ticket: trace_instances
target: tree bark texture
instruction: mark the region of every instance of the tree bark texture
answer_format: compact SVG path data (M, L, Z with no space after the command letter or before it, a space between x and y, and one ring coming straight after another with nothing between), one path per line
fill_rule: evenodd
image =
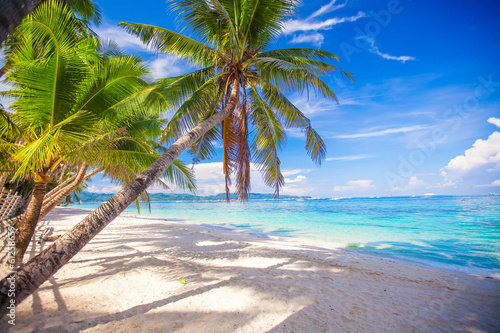
M93 176L98 173L103 171L103 169L97 169L85 175L80 182L74 182L78 175L78 174L73 176L69 178L47 193L45 195L39 218L39 220L45 216L56 206L66 197L61 195L62 198L58 201L54 201L55 198L60 196L59 195L63 190L72 193L81 183L83 181ZM8 220L5 224L14 226L15 228L19 228L20 225L25 217L25 213L22 213L17 216ZM71 190L67 190L65 186L71 186L74 188ZM50 203L51 207L49 210L48 208Z
M26 298L53 275L105 227L133 202L159 177L163 174L176 158L204 134L231 114L234 110L239 97L239 84L236 79L232 89L230 102L224 109L201 123L177 140L159 159L154 162L132 182L59 238L50 246L16 271L15 278L15 301L16 305ZM6 275L0 282L0 318L7 314L7 305L11 302L8 294L11 283Z
M21 22L42 0L0 0L0 44L4 42L7 38L7 37Z
M15 266L17 267L21 265L24 254L34 233L35 227L39 220L40 212L45 194L47 183L43 181L39 182L36 182L34 188L31 201L25 213L25 217L19 226L19 230L15 242Z
M0 191L1 191L5 184L7 178L9 174L9 172L5 171L0 173Z
M79 167L77 172L76 177L70 184L60 190L50 197L43 201L43 205L40 212L39 220L46 216L50 211L60 203L69 195L77 189L80 184L84 181L88 167L88 166L84 161Z

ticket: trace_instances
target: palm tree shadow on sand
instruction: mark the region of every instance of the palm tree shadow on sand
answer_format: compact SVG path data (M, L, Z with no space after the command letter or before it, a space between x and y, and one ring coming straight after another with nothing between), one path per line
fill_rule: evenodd
M488 281L471 278L466 282L428 277L423 273L413 276L397 269L396 263L381 259L385 268L381 271L374 269L361 259L353 259L349 253L312 247L290 247L282 250L271 238L256 238L231 230L212 229L207 226L188 227L177 222L147 221L141 224L123 219L112 224L98 236L54 277L43 285L18 308L16 331L56 332L92 329L106 331L118 331L135 327L140 330L219 332L233 331L250 332L258 331L281 332L301 331L320 332L345 331L355 329L366 331L408 330L425 331L438 327L452 331L470 328L492 331L500 324L495 317L494 298L483 304L476 294L470 294L470 283L481 293L489 293L492 286L498 287L498 281ZM188 282L184 285L180 284L181 279Z

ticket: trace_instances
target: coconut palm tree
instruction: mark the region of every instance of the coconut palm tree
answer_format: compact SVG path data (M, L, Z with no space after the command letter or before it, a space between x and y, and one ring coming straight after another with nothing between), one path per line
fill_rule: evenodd
M141 122L159 120L154 118L146 119L151 114L158 116L164 99L153 93L156 89L140 78L148 72L136 57L126 56L103 58L97 52L98 41L79 29L78 21L71 10L55 2L48 2L39 6L17 29L19 43L11 56L13 67L6 77L16 88L6 93L16 99L11 108L15 111L10 117L19 129L21 140L11 144L10 159L18 164L13 179L34 179L35 183L31 200L21 222L17 224L19 232L16 242L16 265L20 264L43 208L47 183L51 180L57 168L63 163L77 163L79 169L77 182L49 201L43 211L44 215L78 186L89 167L98 164L101 155L97 151L116 146L114 137L128 127L125 122L132 124L134 117ZM157 156L149 151L149 163ZM119 171L122 163L113 167ZM134 141L136 147L140 139ZM131 178L130 172L124 174Z
M21 23L24 18L32 12L34 8L45 1L52 1L50 0L2 0L0 3L0 45L7 39L8 35L14 31L17 26ZM59 0L67 5L84 19L94 21L94 23L99 23L101 19L100 10L98 6L91 0Z
M279 35L284 22L291 16L296 6L296 0L183 0L173 3L173 8L178 10L183 20L200 41L168 30L150 26L133 24L123 24L126 28L162 51L171 52L188 59L203 67L196 72L177 78L164 81L164 95L180 106L172 120L164 139L178 138L154 163L114 196L17 271L15 283L17 303L27 297L69 260L155 181L184 150L197 144L199 152L209 152L208 138L215 133L214 127L223 122L219 130L224 138L226 166L237 173L238 193L243 200L249 185L249 144L243 140L249 137L248 118L255 126L256 139L252 147L256 160L263 165L263 172L269 184L277 188L284 182L280 177L279 160L276 155L284 136L282 125L302 128L306 135L306 148L315 161L319 162L325 154L324 144L312 128L308 119L287 99L282 91L296 91L306 93L312 90L335 100L334 92L319 77L338 69L327 62L338 58L329 52L309 49L290 49L265 51ZM9 281L5 278L0 283L0 312L4 315L8 300Z
M127 184L160 156L162 147L157 144L154 139L158 138L161 131L162 120L156 115L139 115L135 117L118 115L110 123L109 119L104 126L108 127L102 130L106 135L99 135L97 140L93 140L80 147L74 155L77 161L73 166L75 170L74 174L45 195L39 218L40 220L72 193L87 179L101 172L113 181L122 184ZM162 176L171 184L174 184L180 188L192 191L195 189L194 178L190 169L180 160L175 160ZM156 184L168 190L168 185L160 178L156 180ZM62 168L63 170L70 164L66 161ZM143 194L143 199L148 200L147 192ZM110 138L111 134L119 136Z
M212 129L193 145L190 150L195 156L195 160L210 159L214 153L214 139L222 139L224 151L223 166L226 182L226 194L228 199L232 173L236 173L236 185L238 197L243 201L247 199L250 186L250 157L261 169L265 183L274 188L277 197L284 182L278 152L286 139L285 127L302 129L305 133L307 151L315 163L320 163L326 152L325 145L304 114L287 99L283 92L308 92L312 89L328 98L337 99L328 85L319 78L338 69L325 61L338 60L337 56L325 51L306 49L267 50L271 41L275 40L280 33L282 20L287 19L295 5L295 1L219 1L184 0L172 2L171 6L189 26L199 42L169 30L144 24L120 23L124 28L158 51L176 55L190 60L202 68L192 73L163 80L167 97L177 103L178 107L164 134L164 141L173 142L198 123L224 108L228 104L229 88L234 82L238 82L241 97L238 101L236 108L219 126ZM349 73L340 71L349 77Z

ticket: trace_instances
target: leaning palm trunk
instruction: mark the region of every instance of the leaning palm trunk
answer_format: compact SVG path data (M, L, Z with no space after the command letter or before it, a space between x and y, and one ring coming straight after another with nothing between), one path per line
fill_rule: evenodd
M19 267L22 263L23 258L35 231L38 222L45 216L66 197L76 189L85 178L85 173L88 168L87 163L82 163L75 178L71 184L58 191L48 200L45 193L47 184L46 182L36 182L35 187L33 191L32 198L25 212L9 222L18 230L15 249L15 266Z
M41 184L35 183L32 199L26 211L19 220L17 226L19 231L18 238L16 241L15 266L19 267L22 263L25 253L34 234L38 222L44 217L65 198L69 195L84 181L88 167L87 163L82 163L73 182L59 191L55 193L48 201L45 192L47 183L43 183L43 192Z
M79 178L78 179L79 173L69 178L50 191L45 194L42 207L40 213L39 220L46 216L51 210L59 204L70 194L84 181L98 173L104 170L101 168L84 175L83 179ZM18 229L20 224L25 217L25 212L11 219L7 220L5 224L13 226Z
M23 257L33 235L36 225L39 220L40 211L42 206L47 184L44 180L35 182L35 184L31 200L28 206L22 222L19 227L19 231L16 238L15 247L15 267L21 265Z
M4 171L0 173L0 192L3 187L6 181L9 174L9 172L8 171Z
M105 227L112 221L143 193L157 178L161 176L177 157L203 135L227 117L234 111L239 96L238 80L233 85L230 101L224 109L201 123L177 140L159 159L154 162L132 182L71 229L59 238L55 242L17 271L15 281L15 301L16 305L26 298L53 275ZM11 283L8 276L0 281L0 319L7 313L7 306L10 302L9 291Z
M44 202L47 202L52 197L58 193L59 191L60 190L67 185L72 182L77 178L78 173L74 175L63 181L58 185L48 192L47 193L45 197Z
M56 193L45 199L40 213L39 220L46 216L49 212L59 204L68 196L77 189L80 184L87 178L86 172L89 166L85 163L82 163L79 168L76 176L74 180L70 184L56 192Z
M69 195L76 190L81 183L91 177L103 171L105 169L101 168L91 172L87 174L83 173L83 177L78 173L65 181L47 193L45 196L42 208L40 215L40 220L44 217L55 207L59 204ZM85 168L80 170L86 171L89 167L83 167Z

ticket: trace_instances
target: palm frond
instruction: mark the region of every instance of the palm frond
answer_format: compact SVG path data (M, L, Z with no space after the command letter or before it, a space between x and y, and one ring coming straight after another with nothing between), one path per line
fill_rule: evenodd
M263 80L275 86L290 92L292 91L296 91L309 94L309 90L312 89L317 92L320 92L323 96L337 100L336 96L329 86L314 73L303 67L298 64L294 64L288 61L274 58L253 58L250 62L259 69L260 74Z
M156 80L156 84L158 87L158 93L162 94L172 105L179 107L186 99L188 97L194 93L209 80L215 75L215 66L211 66L179 76Z
M286 140L286 134L279 120L276 116L272 109L259 95L256 89L252 87L250 94L252 100L251 105L252 111L250 115L255 128L255 136L252 143L252 151L255 162L257 162L265 183L269 186L274 188L276 198L279 194L279 189L284 183L284 178L281 172L280 164L280 160L278 156L278 151L282 146Z
M177 110L171 119L162 137L162 141L168 143L180 137L191 128L195 126L205 115L213 112L220 100L221 93L219 89L219 75L216 75L208 80L186 99L183 103Z
M319 166L324 159L326 155L326 146L325 144L319 135L311 126L306 129L306 149L308 153L316 164Z
M307 59L316 59L321 61L334 60L339 60L338 56L330 52L316 49L308 48L287 48L283 49L270 50L258 53L257 57L269 58L286 59L300 58Z
M219 126L215 126L207 132L189 148L188 152L193 156L193 163L196 163L200 161L207 160L213 157L216 153L214 143L217 140L221 138L221 132ZM208 114L203 118L207 119L214 114Z
M176 159L169 167L164 174L164 177L169 180L172 184L176 184L178 186L182 189L185 189L193 192L196 188L195 178L191 170L182 160Z
M124 27L126 31L137 36L145 43L152 48L161 52L171 53L203 66L209 66L215 64L221 56L216 50L205 45L195 40L170 30L144 24L120 22L119 26Z
M102 16L100 7L92 0L64 0L63 2L70 8L75 12L82 16L86 20L93 20L94 24L99 25L101 21Z
M223 171L225 180L225 184L226 200L229 201L229 197L231 181L231 174L235 171L236 167L236 162L238 158L238 146L239 142L238 137L236 131L234 127L235 121L233 114L228 117L222 123L223 156Z

